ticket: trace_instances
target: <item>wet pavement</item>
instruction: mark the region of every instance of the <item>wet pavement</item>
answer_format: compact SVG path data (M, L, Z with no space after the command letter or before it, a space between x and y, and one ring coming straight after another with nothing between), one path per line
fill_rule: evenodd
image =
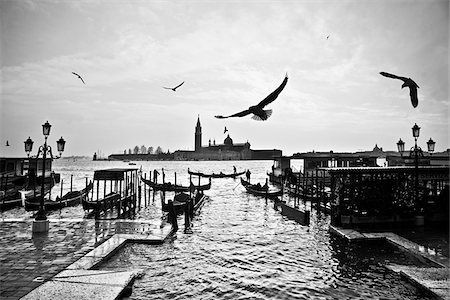
M32 220L0 220L0 299L19 299L45 283L54 284L56 276L62 272L71 268L84 259L89 258L94 249L102 249L117 237L126 236L132 240L137 236L149 236L155 232L161 231L161 220L152 222L141 220L104 220L82 219L50 219L50 229L48 233L42 234L32 234ZM392 234L387 237L397 243L402 242L405 249L411 249L428 257L440 258L439 265L448 267L448 257L425 251L416 244ZM439 287L441 298L448 290L448 276L444 279L439 277ZM417 270L400 270L404 273L414 278L421 277ZM366 238L387 238L379 233L366 234ZM360 233L353 231L353 238L361 238ZM424 284L430 283L429 279L421 279ZM431 283L437 285L436 280Z
M50 219L50 228L48 233L42 234L32 234L32 221L14 220L5 220L0 222L0 299L19 299L54 276L59 273L103 243L115 234L137 234L148 233L154 230L159 230L161 222L155 223L140 221L99 220L101 221L81 219Z

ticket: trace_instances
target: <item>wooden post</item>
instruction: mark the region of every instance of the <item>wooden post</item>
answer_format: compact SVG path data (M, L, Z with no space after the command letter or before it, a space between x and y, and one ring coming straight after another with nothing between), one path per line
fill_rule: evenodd
M100 200L99 199L99 180L97 180L97 194L96 192L97 200L96 201Z
M145 184L141 185L144 187L144 205L146 208L147 204L147 191L146 186ZM146 179L146 173L144 173L144 179ZM141 183L143 182L141 181L140 181Z
M185 203L185 226L184 233L188 234L192 234L193 233L191 228L190 221L190 211L191 201L189 198Z
M62 198L63 194L63 179L61 179L61 185L60 198Z
M268 193L268 189L266 189L265 197L266 205L267 203ZM265 185L268 187L268 180L266 177Z
M191 186L192 182L192 174L189 174L189 197L192 198L192 189L193 187Z
M175 175L177 175L175 171L174 174L174 183L176 187L177 181L177 176Z
M174 201L170 200L168 202L168 222L172 224L173 228L173 231L177 231L178 229L177 218L174 206L173 207L173 202Z

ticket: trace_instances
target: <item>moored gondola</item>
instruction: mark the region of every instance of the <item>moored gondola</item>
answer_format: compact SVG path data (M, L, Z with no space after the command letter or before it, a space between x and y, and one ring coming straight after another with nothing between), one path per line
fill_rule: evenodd
M200 172L196 172L190 171L188 168L188 173L191 175L204 177L213 178L235 178L240 176L244 174L245 172L245 171L233 173L226 174L222 172L218 173L214 173L208 174Z
M141 180L155 191L161 191L180 192L185 192L189 191L190 187L189 186L185 186L169 183L171 182L163 183L156 183L152 181L141 176Z
M82 203L87 197L89 192L93 189L93 183L91 182L83 189L79 191L72 191L67 193L62 197L57 197L55 201L49 200L44 201L44 206L46 211L49 211L63 208L64 207L75 206ZM37 198L31 200L25 200L25 211L31 211L38 210L40 206L40 202L41 198L37 196Z

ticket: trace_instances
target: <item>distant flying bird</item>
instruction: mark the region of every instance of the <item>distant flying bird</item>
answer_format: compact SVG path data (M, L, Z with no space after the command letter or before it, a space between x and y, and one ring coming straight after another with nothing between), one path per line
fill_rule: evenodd
M6 142L6 146L10 146L8 140Z
M412 105L414 108L418 106L417 88L419 88L419 86L410 78L403 77L384 72L380 72L381 75L387 77L401 80L404 82L401 87L402 89L407 86L410 90L410 97Z
M285 78L279 87L270 94L258 104L250 107L246 110L227 116L217 115L216 118L222 119L232 117L242 117L253 113L252 119L262 121L266 120L272 115L272 110L264 110L263 108L275 100L284 88L287 83L288 79L287 73Z
M83 82L84 85L85 83L82 77L78 74L74 72L71 73L75 75Z
M330 36L329 34L326 38L328 40Z
M180 86L184 84L184 80L182 83L175 87L171 88L167 87L163 87L163 88L168 89L175 91L176 91L176 89L180 87Z
M224 135L228 130L226 127L226 125L224 129Z

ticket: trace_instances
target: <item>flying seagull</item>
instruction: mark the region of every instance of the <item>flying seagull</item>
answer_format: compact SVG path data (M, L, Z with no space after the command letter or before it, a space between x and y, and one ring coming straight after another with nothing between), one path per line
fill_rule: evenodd
M167 87L163 87L163 88L168 89L175 91L176 91L176 89L180 87L180 86L184 84L184 80L183 82L175 87L171 88Z
M75 75L85 84L84 80L83 79L80 75L74 72L71 73Z
M226 127L226 125L224 129L224 135L228 130Z
M288 79L287 73L284 79L280 86L259 103L257 105L249 107L248 109L228 116L217 115L216 118L222 119L232 117L242 117L253 113L252 119L262 121L266 120L272 115L272 110L264 110L263 108L275 100L284 88L287 83Z
M418 106L417 88L419 88L419 86L410 78L403 77L384 72L380 72L381 75L387 77L401 80L404 82L400 88L409 87L410 91L410 96L412 105L414 108Z
M8 140L6 142L6 146L10 146Z
M329 34L326 38L328 40L330 36Z

